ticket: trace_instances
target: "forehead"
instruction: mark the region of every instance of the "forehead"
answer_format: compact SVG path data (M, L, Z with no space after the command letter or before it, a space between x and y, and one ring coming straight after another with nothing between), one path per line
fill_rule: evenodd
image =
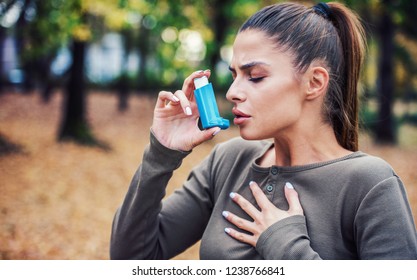
M233 47L233 55L232 64L243 64L248 63L252 61L269 61L274 56L282 54L275 42L269 38L265 32L258 30L253 30L249 29L242 32L238 34L235 40Z

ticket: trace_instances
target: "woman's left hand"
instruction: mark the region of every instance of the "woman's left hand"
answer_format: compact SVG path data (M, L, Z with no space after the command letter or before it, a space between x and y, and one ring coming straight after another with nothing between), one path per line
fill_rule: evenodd
M252 233L252 235L241 232L230 228L226 228L225 231L232 237L242 242L247 243L255 247L258 240L262 232L263 232L271 225L285 218L295 215L303 215L303 210L298 197L298 194L290 183L286 183L285 190L285 195L289 205L288 211L285 211L278 208L268 199L261 189L255 182L250 182L250 188L256 201L260 208L259 210L247 200L239 194L235 193L230 194L231 199L241 207L254 221L249 221L239 217L234 214L227 211L223 211L223 215L226 219L237 227L248 232Z

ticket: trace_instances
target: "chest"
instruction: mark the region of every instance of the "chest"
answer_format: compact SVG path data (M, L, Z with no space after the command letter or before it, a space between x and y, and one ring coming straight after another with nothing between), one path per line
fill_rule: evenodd
M238 192L254 205L258 206L249 187L249 181L255 181L261 187L266 197L277 207L283 210L288 210L288 204L284 194L285 182L291 182L299 194L306 218L309 235L312 248L325 258L332 259L346 258L345 259L355 258L355 249L353 237L353 224L355 208L344 203L347 193L343 189L342 182L333 179L328 181L325 187L321 186L322 182L316 182L308 173L294 173L282 172L277 168L272 167L268 171L249 168L243 172L238 173L230 172L222 182L216 182L221 188L217 191L215 196L216 202L209 222L203 236L200 249L201 259L262 259L254 247L235 240L224 232L224 228L234 226L222 217L222 212L226 210L248 220L252 221L248 214L229 198L229 192Z

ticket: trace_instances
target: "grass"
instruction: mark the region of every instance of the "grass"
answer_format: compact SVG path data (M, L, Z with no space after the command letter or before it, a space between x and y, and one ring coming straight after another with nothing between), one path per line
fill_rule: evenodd
M8 143L14 143L22 148L24 152L3 154L0 158L0 259L108 259L110 231L114 212L122 201L132 176L141 160L142 151L148 142L154 98L133 96L130 100L130 110L120 114L117 109L117 101L114 95L99 93L90 94L88 103L89 121L95 136L109 145L111 149L105 150L98 147L81 146L70 142L57 142L57 138L62 96L58 91L47 105L43 103L37 94L25 95L11 93L0 95L0 135L7 137ZM417 129L412 126L403 126L400 131L400 146L375 146L366 134L361 137L361 150L382 157L392 165L405 183L414 215L417 216L417 158L416 141ZM194 165L207 155L215 144L238 135L238 130L232 127L216 136L214 140L197 147L174 175L168 186L168 194L181 185ZM198 244L182 254L176 259L198 259Z

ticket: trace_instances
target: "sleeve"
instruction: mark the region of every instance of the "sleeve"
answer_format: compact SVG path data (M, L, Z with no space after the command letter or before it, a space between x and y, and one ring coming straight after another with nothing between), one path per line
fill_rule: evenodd
M312 249L310 245L310 241L307 229L305 217L300 215L296 215L282 220L272 225L262 233L256 245L257 251L262 255L264 259L273 260L317 260L321 259L317 252Z
M176 191L162 202L165 195L165 190L174 170L180 166L187 153L171 150L165 147L151 134L151 141L144 153L143 160L133 178L121 207L117 210L113 222L110 246L110 259L169 259L182 252L200 239L211 214L212 204L208 181L210 178L208 168L209 157L205 159L190 175L182 189Z
M375 185L364 198L357 212L354 223L359 259L417 259L417 240L416 229L411 210L408 201L405 189L400 179L395 175Z

